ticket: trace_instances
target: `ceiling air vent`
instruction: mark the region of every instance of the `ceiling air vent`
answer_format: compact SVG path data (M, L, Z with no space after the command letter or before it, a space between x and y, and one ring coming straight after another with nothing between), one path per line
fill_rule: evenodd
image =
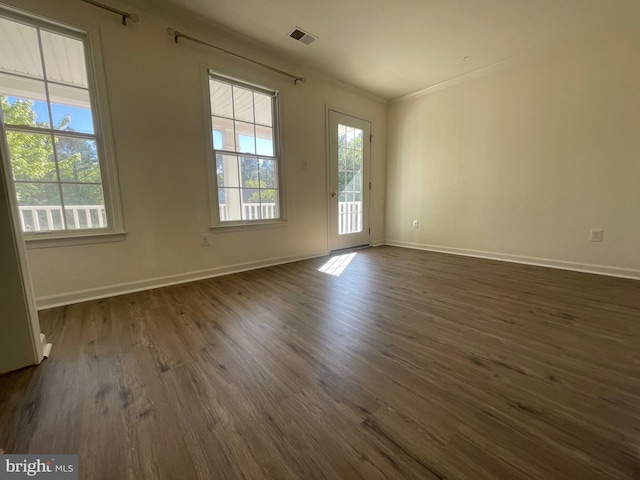
M317 37L297 27L289 34L290 37L303 43L308 45L314 42L317 38Z

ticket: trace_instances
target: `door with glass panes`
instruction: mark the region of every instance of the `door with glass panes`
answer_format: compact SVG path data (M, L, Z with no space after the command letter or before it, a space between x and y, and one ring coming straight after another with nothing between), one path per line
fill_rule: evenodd
M369 225L369 197L370 189L369 176L370 154L370 122L334 111L329 109L329 158L330 180L329 184L330 224L330 250L334 250L369 245L370 234Z

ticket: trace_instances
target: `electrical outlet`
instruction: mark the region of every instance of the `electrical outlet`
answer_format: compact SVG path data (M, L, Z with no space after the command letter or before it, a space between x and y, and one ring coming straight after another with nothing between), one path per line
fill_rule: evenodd
M419 227L419 222L418 220L414 220L412 223L412 226L414 229L418 229Z
M201 234L200 237L201 242L201 246L205 247L206 246L210 246L209 239L209 235L207 234Z
M592 229L590 232L590 241L593 242L603 242L604 238L604 230L600 229Z

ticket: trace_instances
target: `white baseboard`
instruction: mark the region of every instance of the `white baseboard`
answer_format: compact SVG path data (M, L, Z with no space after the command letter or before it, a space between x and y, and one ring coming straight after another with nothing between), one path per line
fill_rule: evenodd
M448 247L392 240L385 240L385 245L429 251L466 256L516 263L588 273L640 280L640 270L600 265L596 265L550 259L482 251L452 247Z
M201 270L131 282L129 282L53 295L37 297L36 302L38 310L130 293L184 283L288 263L329 255L330 251L322 251L309 255L280 257ZM378 246L385 245L466 256L574 271L640 280L640 270L548 259L466 249L423 244L394 240L374 241L371 246Z
M37 297L36 301L37 309L40 310L92 300L130 293L200 280L272 266L304 260L328 255L329 251L322 251L309 255L280 257L219 267L136 281L123 283L53 295Z

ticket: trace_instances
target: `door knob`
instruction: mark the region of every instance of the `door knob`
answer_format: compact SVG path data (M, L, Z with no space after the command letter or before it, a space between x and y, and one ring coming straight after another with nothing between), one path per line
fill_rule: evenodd
M337 196L337 192L331 192L331 197L335 197Z

